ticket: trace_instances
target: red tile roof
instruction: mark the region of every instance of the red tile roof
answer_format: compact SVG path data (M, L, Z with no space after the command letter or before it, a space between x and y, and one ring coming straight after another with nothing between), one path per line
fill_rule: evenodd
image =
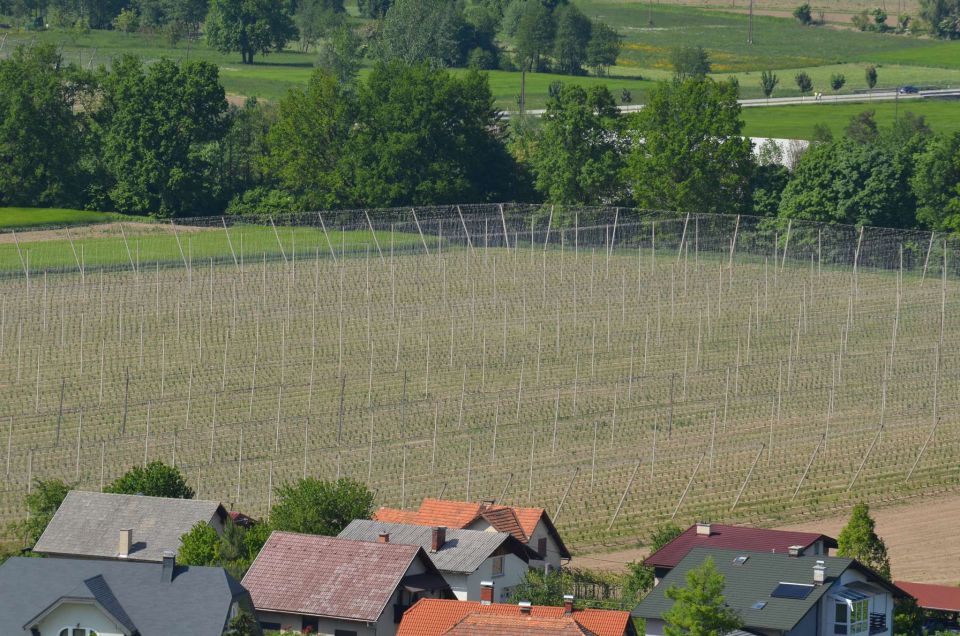
M476 502L453 501L425 498L417 511L411 511L388 508L381 508L374 513L373 519L378 521L465 529L482 517L498 531L509 533L522 542L527 544L542 519L545 523L549 532L554 535L555 540L560 547L561 556L568 559L570 555L545 511L541 508L515 507Z
M422 599L405 613L398 629L397 636L437 636L450 633L469 633L451 631L466 618L478 615L485 616L494 615L500 617L500 621L488 621L484 623L490 630L496 625L496 631L468 632L488 634L523 634L526 625L542 626L547 622L533 623L538 619L542 621L546 619L572 621L584 629L586 633L601 636L623 636L629 632L630 620L629 612L592 609L578 609L566 617L563 607L533 606L529 616L521 615L519 605L505 604L484 605L476 601L452 601L436 599ZM471 625L483 623L482 619L472 619ZM553 626L564 626L570 623L557 622Z
M919 606L924 609L956 612L960 612L960 588L951 586L915 583L895 580L894 584L915 598Z
M429 567L429 561L418 546L357 541L336 538L274 531L241 582L250 593L255 607L259 610L276 611L316 616L337 617L361 621L376 621L388 603L404 575L419 555Z
M825 547L836 547L835 539L822 534L775 530L717 524L711 524L711 532L709 536L698 535L695 524L645 559L643 563L649 566L671 568L675 567L693 547L704 547L728 549L738 549L762 552L787 553L790 546L799 545L806 548L822 538Z
M519 617L490 614L470 614L444 633L445 636L532 636L547 635L570 636L583 636L592 634L570 617L554 618L527 616Z

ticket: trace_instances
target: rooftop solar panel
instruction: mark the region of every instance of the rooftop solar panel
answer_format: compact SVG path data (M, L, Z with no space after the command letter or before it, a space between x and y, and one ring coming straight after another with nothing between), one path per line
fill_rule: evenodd
M782 582L772 591L771 596L775 598L794 599L801 600L806 599L812 591L814 586L809 584L786 583Z

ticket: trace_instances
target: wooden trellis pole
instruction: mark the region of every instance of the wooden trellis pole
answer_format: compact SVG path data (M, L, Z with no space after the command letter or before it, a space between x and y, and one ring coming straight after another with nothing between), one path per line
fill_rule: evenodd
M692 485L702 463L707 453L703 453L699 459L693 472L679 500L671 517L671 521L675 518L688 492Z
M884 425L880 425L874 438L870 446L865 454L859 467L847 488L847 492L851 492L850 491L856 482L860 474L867 462L883 431Z
M637 460L635 464L634 469L631 475L620 499L617 507L608 525L607 531L611 529L617 518L622 508L634 480L640 467L641 461Z
M579 474L580 467L576 467L573 474L564 491L559 502L553 518L554 524L558 519L566 499L574 482Z
M759 448L756 456L741 486L730 510L732 512L738 504L753 472L764 450L764 446L762 443Z
M417 216L414 208L410 208L422 243L426 255L429 256L429 250Z
M939 423L938 410L938 398L940 375L940 347L939 344L936 350L935 375L933 386L933 425L906 477L903 482L909 481L922 458L926 449L936 432Z
M930 256L936 233L937 232L931 232L930 239L926 253L922 274L920 286L922 289L928 267Z
M819 450L823 446L826 439L826 434L822 434L810 458L800 479L793 495L790 501L793 502L796 498L809 471L813 464Z

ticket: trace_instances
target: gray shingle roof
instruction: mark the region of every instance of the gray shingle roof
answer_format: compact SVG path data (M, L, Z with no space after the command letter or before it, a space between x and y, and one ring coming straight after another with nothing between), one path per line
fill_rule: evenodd
M216 514L224 514L219 502L75 491L69 493L34 548L36 552L54 555L117 558L120 530L133 528L133 545L128 560L160 562L165 550L179 551L180 537L200 521L210 521Z
M231 604L235 601L250 604L247 591L221 568L177 566L173 581L169 583L162 581L160 564L83 559L42 559L17 557L9 559L0 568L0 631L4 634L29 634L30 622L63 598L91 599L96 601L130 632L136 631L141 636L166 636L170 634L189 634L199 636L220 636L228 619Z
M634 617L659 618L672 607L673 602L664 595L671 585L686 586L686 572L702 565L708 556L713 558L716 568L725 578L724 598L727 604L740 615L746 628L785 630L792 629L829 589L838 577L855 562L849 558L821 556L790 557L786 554L696 547L692 549L632 612ZM806 599L773 598L770 594L780 582L813 584L813 566L821 559L827 569L827 584L814 587ZM739 556L749 556L742 565L735 565L734 560ZM752 609L759 600L767 604L761 609Z
M390 533L389 543L421 546L440 572L472 573L499 548L505 544L520 554L525 554L525 547L508 533L471 530L446 529L446 541L438 552L430 552L433 527L419 525L391 523L368 520L354 520L339 534L340 538L368 541L377 541L380 533Z

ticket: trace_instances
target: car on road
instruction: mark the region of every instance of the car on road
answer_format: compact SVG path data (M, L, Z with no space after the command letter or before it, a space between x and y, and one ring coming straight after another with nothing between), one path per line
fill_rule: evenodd
M911 85L907 85L899 88L899 94L918 94L920 90L916 87Z

